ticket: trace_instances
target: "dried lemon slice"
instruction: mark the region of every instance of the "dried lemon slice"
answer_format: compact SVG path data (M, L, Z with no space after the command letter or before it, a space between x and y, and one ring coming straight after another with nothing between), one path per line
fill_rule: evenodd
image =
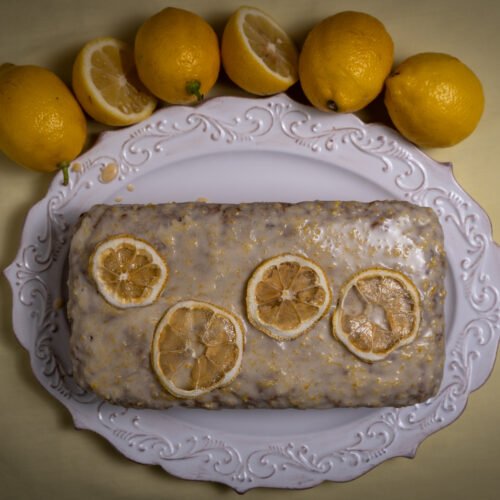
M358 273L345 283L341 289L338 304L333 316L333 333L352 353L365 361L375 361L383 359L394 350L413 341L419 328L421 311L419 292L412 281L405 275L397 271L378 268L371 268Z
M157 325L154 336L151 353L152 367L163 387L174 396L184 398L193 398L229 383L236 377L240 369L243 354L244 336L242 323L236 316L221 308L205 302L190 300L180 302L169 309Z
M154 248L148 243L135 237L127 235L117 235L105 240L98 244L90 258L89 271L99 291L108 303L120 308L125 308L149 305L155 301L164 289L168 276L168 269L166 263Z
M278 340L291 340L311 329L326 313L331 302L331 294L325 273L316 263L302 256L291 254L283 254L265 261L256 268L248 283L246 297L248 318L255 328Z

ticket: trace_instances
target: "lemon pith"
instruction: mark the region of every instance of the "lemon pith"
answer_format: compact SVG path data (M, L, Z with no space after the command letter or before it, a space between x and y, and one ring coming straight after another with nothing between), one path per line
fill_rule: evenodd
M163 387L174 396L184 398L194 398L230 383L239 373L243 356L244 340L243 324L239 318L232 313L210 303L195 300L180 301L167 311L156 327L151 350L151 360L154 371Z

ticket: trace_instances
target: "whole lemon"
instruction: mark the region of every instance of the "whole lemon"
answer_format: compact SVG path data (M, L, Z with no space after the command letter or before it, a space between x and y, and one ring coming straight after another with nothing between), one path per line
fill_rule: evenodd
M419 146L428 147L447 147L458 143L471 134L478 124L484 109L484 96L481 83L473 71L455 57L440 53L422 53L410 57L400 64L386 82L385 105L394 124L401 134Z
M392 39L381 22L373 16L361 12L345 11L326 18L314 27L306 37L299 59L299 77L303 91L314 107L326 111L355 112L366 106L381 92L384 82L392 67L394 49Z
M0 67L0 149L12 160L24 166L35 170L49 172L67 166L81 151L85 143L87 127L85 117L79 105L68 88L58 76L44 68L30 65L20 66L5 64Z
M197 14L181 9L168 7L150 18L139 28L135 40L135 59L139 78L150 91L159 98L171 104L187 104L201 100L217 81L220 65L220 54L217 36L211 26Z

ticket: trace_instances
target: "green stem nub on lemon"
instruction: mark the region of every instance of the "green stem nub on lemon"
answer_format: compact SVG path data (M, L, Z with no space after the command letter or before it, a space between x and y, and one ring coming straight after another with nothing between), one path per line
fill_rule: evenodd
M199 102L203 101L204 95L200 93L201 83L197 80L192 80L194 81L189 81L186 85L186 91L189 95L193 95L197 98L198 102Z
M58 169L62 171L63 175L63 185L66 186L69 184L69 170L70 162L68 161L63 161L58 164Z

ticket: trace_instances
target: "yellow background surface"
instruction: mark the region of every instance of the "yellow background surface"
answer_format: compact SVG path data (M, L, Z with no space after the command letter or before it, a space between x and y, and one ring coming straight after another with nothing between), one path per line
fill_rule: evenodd
M12 294L4 277L0 279L1 301L0 352L0 499L145 499L236 498L236 493L224 486L175 478L156 467L136 464L123 457L103 439L93 433L74 430L69 413L39 385L32 374L28 356L14 336L11 320ZM474 134L462 143L449 149L426 151L436 160L453 162L455 175L468 193L481 204L491 218L496 239L500 239L499 163L500 159L500 41L500 3L496 0L422 0L416 1L308 0L263 2L249 0L246 4L264 7L300 45L309 29L324 17L343 10L361 10L378 16L394 38L397 62L415 53L427 51L445 52L456 56L472 68L483 82L486 98L486 109L482 120ZM487 383L471 396L465 412L455 423L427 439L420 447L414 460L392 459L351 483L326 483L307 491L259 489L245 494L248 499L314 498L383 499L464 499L491 500L500 498L500 397L500 369L497 365ZM225 20L241 3L230 0L210 1L106 0L68 1L60 0L4 1L0 1L0 62L43 65L55 71L68 82L73 59L82 44L93 37L109 35L132 41L137 27L150 15L170 4L192 10L206 18L220 35ZM25 217L31 206L43 197L51 180L51 176L23 170L0 153L0 267L4 268L15 258ZM245 95L229 83L222 81L210 95ZM363 117L369 120L387 120L375 104ZM90 146L100 128L93 124L89 141Z

